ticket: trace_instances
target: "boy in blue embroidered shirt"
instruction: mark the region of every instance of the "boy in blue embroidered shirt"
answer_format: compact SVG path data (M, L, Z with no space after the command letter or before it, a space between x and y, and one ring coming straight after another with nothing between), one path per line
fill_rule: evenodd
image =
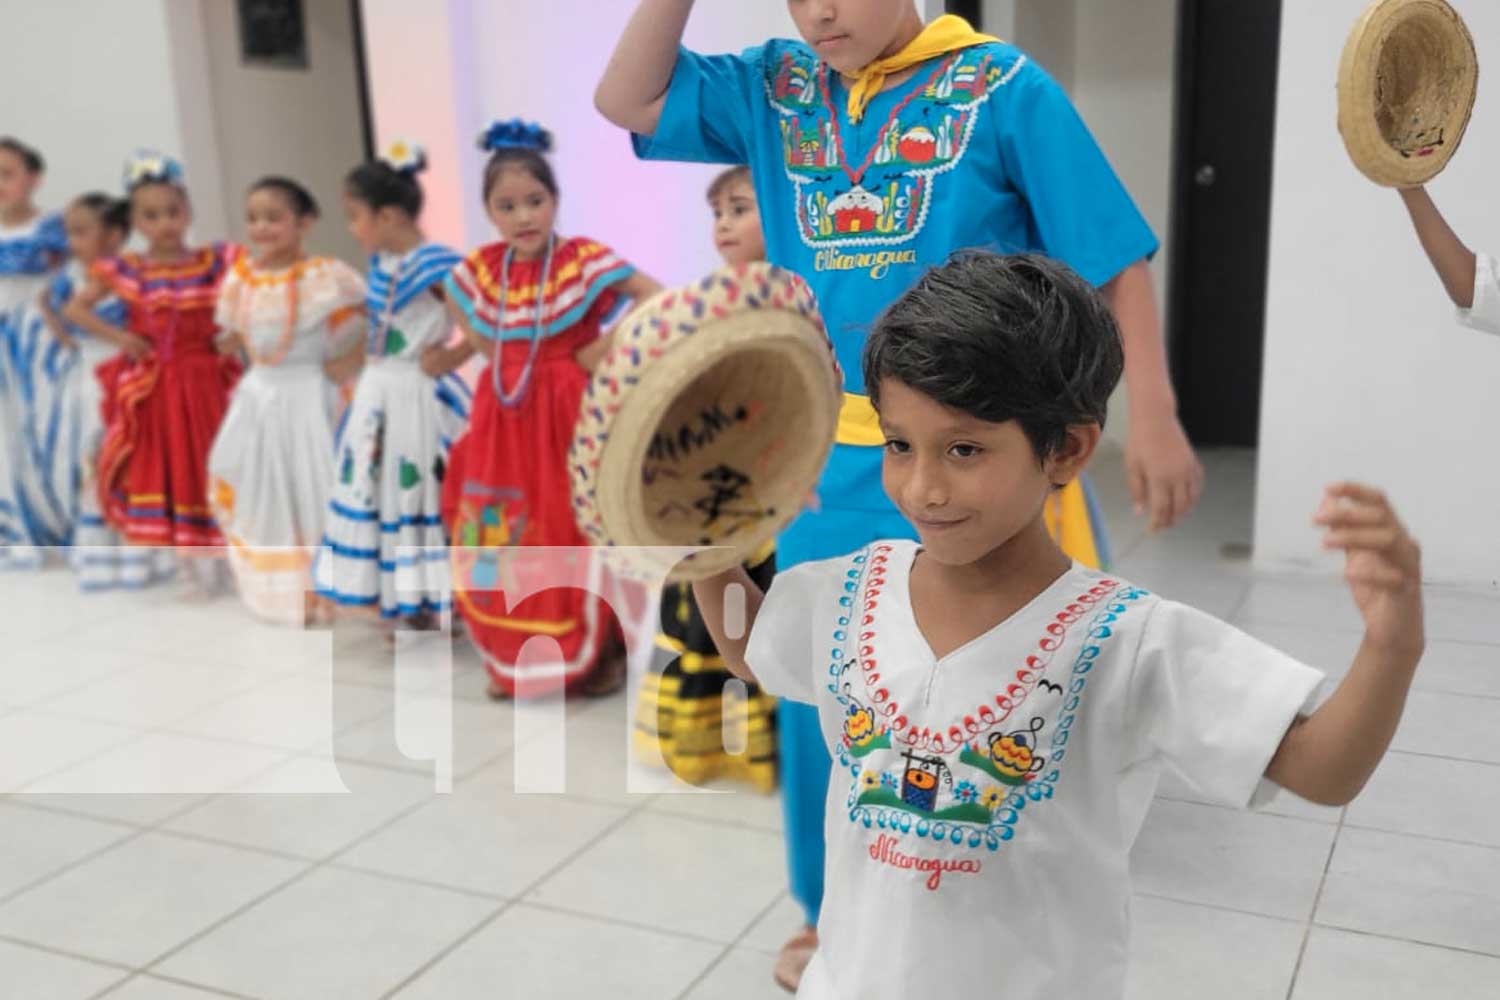
M1105 305L1079 276L1047 258L968 253L931 272L878 320L866 346L862 369L885 436L882 483L893 504L915 525L921 541L878 542L849 555L791 568L763 595L740 569L694 585L696 596L729 668L787 698L815 704L836 763L827 806L827 884L817 953L802 980L800 997L983 996L1000 1000L1118 1000L1123 991L1129 927L1128 854L1163 766L1172 766L1210 800L1243 808L1277 785L1310 800L1339 806L1353 799L1374 770L1394 733L1424 643L1419 551L1380 492L1354 484L1332 485L1316 516L1326 547L1346 552L1346 576L1367 630L1349 673L1327 701L1311 709L1323 675L1211 617L1072 562L1048 535L1042 513L1048 496L1078 474L1094 450L1123 364L1117 329Z

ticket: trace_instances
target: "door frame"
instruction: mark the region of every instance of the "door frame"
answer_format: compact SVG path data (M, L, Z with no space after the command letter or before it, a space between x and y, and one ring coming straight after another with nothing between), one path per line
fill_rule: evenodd
M1170 261L1168 270L1166 314L1169 367L1183 425L1195 444L1252 447L1258 445L1260 385L1263 376L1265 295L1268 284L1276 106L1280 55L1279 36L1284 0L1269 0L1276 19L1278 44L1271 51L1269 109L1265 133L1260 136L1264 173L1263 226L1255 235L1264 248L1253 280L1262 289L1259 310L1261 318L1259 363L1255 370L1255 419L1247 435L1226 418L1226 404L1219 389L1193 373L1196 351L1214 351L1213 331L1190 328L1193 264L1198 255L1213 249L1193 245L1192 205L1199 186L1197 176L1201 154L1195 133L1197 88L1200 82L1199 63L1200 9L1216 0L1179 0L1169 235Z
M364 146L364 158L367 162L375 157L375 139L372 104L370 94L368 65L362 0L349 0L355 47L354 55L355 59L362 133Z

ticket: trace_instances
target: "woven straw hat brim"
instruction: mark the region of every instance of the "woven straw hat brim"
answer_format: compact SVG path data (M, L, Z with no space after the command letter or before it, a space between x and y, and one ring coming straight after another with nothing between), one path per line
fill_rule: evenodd
M631 315L615 346L590 381L570 456L575 510L582 532L595 544L615 548L615 570L682 581L701 578L738 565L763 548L798 512L817 482L834 442L841 399L841 379L811 294L794 274L763 264L721 271L691 288L661 293ZM666 548L708 547L679 562ZM634 551L663 546L662 552Z
M1460 15L1443 0L1377 0L1362 15L1350 33L1341 58L1338 88L1338 125L1348 153L1359 170L1376 183L1391 187L1413 187L1436 177L1457 151L1469 122L1477 91L1478 63L1473 40Z

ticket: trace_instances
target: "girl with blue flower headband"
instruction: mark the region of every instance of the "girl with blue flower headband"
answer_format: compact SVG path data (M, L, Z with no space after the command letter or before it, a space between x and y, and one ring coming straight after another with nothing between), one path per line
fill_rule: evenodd
M180 554L202 557L188 560L200 593L213 593L225 579L217 553L225 541L209 509L207 459L242 366L236 356L219 353L215 310L221 283L239 254L239 247L221 242L194 248L186 242L193 215L181 164L166 154L142 149L127 161L124 172L133 228L146 241L145 253L126 253L94 263L90 283L65 306L64 318L87 332L117 344L122 353L97 371L105 389L106 427L98 458L97 487L106 521L132 545L172 547ZM111 292L126 304L127 316L122 327L101 319L93 307Z
M454 445L443 495L443 515L454 543L454 598L490 674L492 697L541 694L560 688L600 695L620 688L626 675L621 627L604 602L578 589L550 588L511 608L496 587L495 545L577 548L586 545L572 514L567 451L588 379L609 344L603 331L623 302L652 296L661 287L601 243L582 237L561 237L554 231L560 191L547 156L553 136L539 125L515 119L491 124L478 143L489 154L480 194L501 239L471 252L445 281L451 314L464 329L471 347L487 359L468 432ZM538 633L552 637L562 650L562 664L528 670L518 664L522 645ZM545 571L529 564L517 572Z

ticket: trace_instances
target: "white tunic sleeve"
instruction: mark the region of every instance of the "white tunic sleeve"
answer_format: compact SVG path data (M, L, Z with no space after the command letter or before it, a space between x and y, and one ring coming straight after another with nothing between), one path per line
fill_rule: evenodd
M1164 600L1152 612L1141 640L1132 673L1127 738L1133 760L1156 758L1173 768L1202 794L1222 805L1242 808L1260 801L1264 773L1292 722L1311 707L1324 675L1202 611Z
M1486 254L1480 252L1476 257L1476 272L1472 308L1459 310L1460 322L1474 329L1500 335L1500 263Z
M746 660L761 687L770 693L786 699L807 703L814 702L817 689L814 680L816 625L827 623L830 643L835 614L828 611L830 595L836 606L836 591L830 590L829 581L837 567L825 562L804 563L776 575L754 622L746 652Z

